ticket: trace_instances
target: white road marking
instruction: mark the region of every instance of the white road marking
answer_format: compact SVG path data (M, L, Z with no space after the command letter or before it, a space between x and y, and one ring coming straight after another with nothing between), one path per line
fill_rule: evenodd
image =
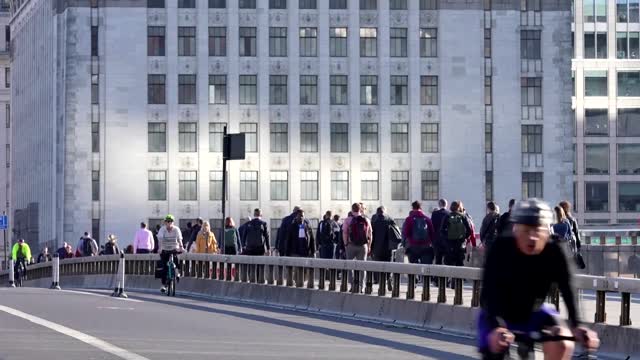
M97 309L117 310L127 310L131 311L135 309L134 308L128 307L108 307L98 306Z
M99 294L90 292L86 292L77 290L58 290L58 291L70 293L86 295L99 297L106 298L110 298L122 301L125 301L138 303L142 303L144 301L134 299L126 298L110 297L106 294Z
M126 350L89 335L67 327L49 321L35 316L30 315L15 309L1 305L0 306L0 310L8 314L18 317L60 333L76 339L125 360L149 360L149 359Z

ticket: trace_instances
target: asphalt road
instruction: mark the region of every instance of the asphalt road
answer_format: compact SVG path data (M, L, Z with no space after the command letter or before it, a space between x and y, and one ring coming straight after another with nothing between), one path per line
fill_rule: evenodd
M253 307L233 303L211 302L188 298L170 298L158 295L130 293L130 301L108 297L106 292L86 292L56 291L32 288L10 289L0 289L0 360L37 359L129 359L133 360L156 359L406 359L477 359L473 340L441 334L385 327L365 322L345 320L306 313L287 311L264 307Z

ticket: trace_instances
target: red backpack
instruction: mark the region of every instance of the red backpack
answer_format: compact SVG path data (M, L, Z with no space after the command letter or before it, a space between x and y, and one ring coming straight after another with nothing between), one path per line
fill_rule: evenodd
M352 244L360 246L368 243L367 239L367 235L369 227L369 224L364 216L358 215L360 216L353 217L350 224L349 235L350 233L350 241Z

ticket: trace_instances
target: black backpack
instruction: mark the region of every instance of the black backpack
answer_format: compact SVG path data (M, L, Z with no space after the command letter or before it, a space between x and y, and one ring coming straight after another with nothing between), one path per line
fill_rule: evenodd
M253 250L258 249L264 246L262 234L262 224L258 220L253 220L247 224L245 231L245 248Z
M333 228L331 221L330 221L325 220L321 222L320 227L320 231L319 235L318 244L321 246L333 246L334 243L333 238L334 237Z
M91 242L93 241L89 238L85 238L82 245L83 256L91 256L93 253L93 248Z
M115 248L113 243L109 242L105 245L104 250L104 254L107 255L111 255L115 254Z

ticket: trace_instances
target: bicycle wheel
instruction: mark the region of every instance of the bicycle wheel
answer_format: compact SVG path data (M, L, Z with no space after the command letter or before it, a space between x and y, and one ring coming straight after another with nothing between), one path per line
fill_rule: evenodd
M176 285L176 281L175 279L173 280L172 281L171 296L174 297L175 297Z
M166 294L167 296L171 296L172 289L174 285L174 283L172 279L170 279L167 284L167 290Z

